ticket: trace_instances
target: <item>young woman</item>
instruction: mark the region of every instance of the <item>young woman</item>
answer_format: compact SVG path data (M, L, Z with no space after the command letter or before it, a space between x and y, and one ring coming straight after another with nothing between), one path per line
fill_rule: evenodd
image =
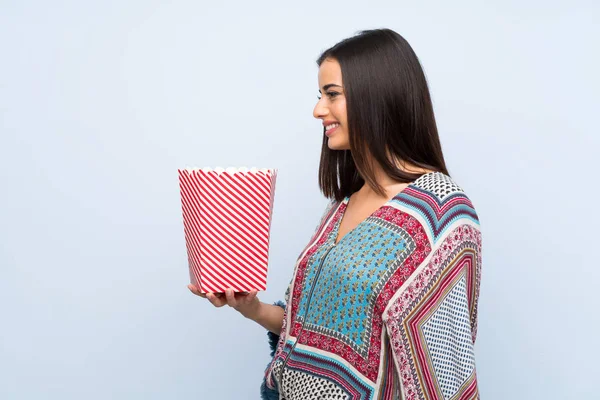
M319 98L313 113L324 125L319 181L322 192L330 201L306 247L299 256L283 302L272 305L260 302L255 291L248 293L201 294L190 284L189 289L218 307L228 305L268 329L274 358L267 367L261 391L263 399L474 399L479 397L474 356L481 263L481 235L478 217L469 198L450 176L443 157L427 82L417 56L404 38L390 29L364 30L326 50L318 59Z

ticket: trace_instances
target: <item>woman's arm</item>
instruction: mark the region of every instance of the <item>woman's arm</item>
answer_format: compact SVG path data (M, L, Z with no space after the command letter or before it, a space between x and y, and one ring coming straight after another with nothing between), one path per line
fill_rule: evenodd
M474 348L476 336L479 287L481 272L481 234L477 223L469 221L462 223L458 221L456 225L448 227L440 240L436 242L431 255L426 258L423 265L417 267L410 280L393 295L384 312L383 318L391 347L395 366L405 398L450 398L458 400L471 400L479 398Z
M274 334L279 335L281 331L283 322L284 310L283 308L277 305L268 304L260 301L260 305L257 308L255 313L246 317L256 322L263 327Z
M226 289L224 294L218 293L201 293L195 285L189 283L188 289L198 296L208 299L215 307L222 307L227 305L235 309L245 317L256 322L269 331L279 336L282 328L284 311L283 306L267 304L260 301L257 296L257 291L253 290L248 293L236 293L230 288Z

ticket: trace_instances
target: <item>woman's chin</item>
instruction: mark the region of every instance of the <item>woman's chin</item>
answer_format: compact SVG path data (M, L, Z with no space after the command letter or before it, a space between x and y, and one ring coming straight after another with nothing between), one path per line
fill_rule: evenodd
M334 140L329 139L328 141L328 145L329 149L334 150L345 150L349 149L349 146L344 144L345 143L340 144L338 143Z

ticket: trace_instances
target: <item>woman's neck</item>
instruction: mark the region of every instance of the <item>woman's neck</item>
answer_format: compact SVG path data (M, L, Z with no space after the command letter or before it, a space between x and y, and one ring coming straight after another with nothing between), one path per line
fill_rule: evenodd
M394 180L386 174L378 163L373 163L373 174L374 172L376 182L384 188L387 193L386 198L388 198L397 193L404 187L408 185L408 183L399 182ZM416 165L400 161L396 161L397 168L408 173L421 174L429 173L434 171L418 167ZM376 199L381 198L365 180L365 182L358 192L362 198L371 199Z

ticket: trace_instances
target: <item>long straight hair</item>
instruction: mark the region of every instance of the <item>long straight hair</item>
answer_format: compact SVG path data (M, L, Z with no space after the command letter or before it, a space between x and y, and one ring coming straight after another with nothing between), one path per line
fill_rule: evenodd
M340 64L346 103L350 150L330 150L327 144L328 139L324 134L319 169L319 186L325 197L339 201L360 189L366 181L381 197L386 195L384 188L376 182L373 167L370 162L376 161L388 176L398 182L409 183L422 176L401 170L396 166L395 159L411 163L422 168L442 172L449 176L444 159L427 82L421 65L411 46L401 35L390 29L360 30L357 35L343 40L322 53L316 62L319 67L327 59L334 59Z

